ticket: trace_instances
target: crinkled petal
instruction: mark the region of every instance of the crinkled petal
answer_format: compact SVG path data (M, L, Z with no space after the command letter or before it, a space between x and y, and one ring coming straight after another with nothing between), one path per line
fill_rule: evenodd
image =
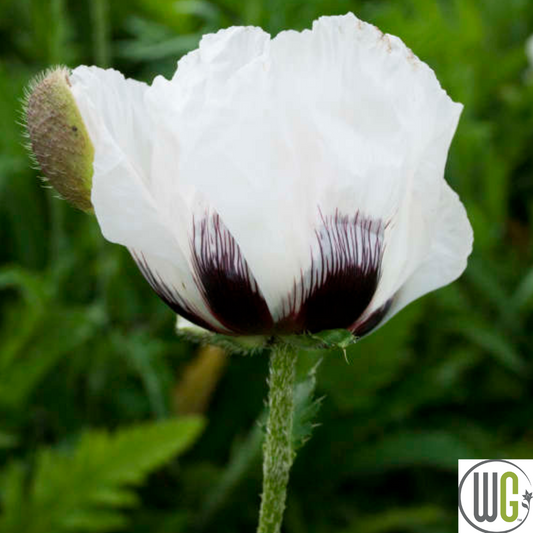
M109 240L129 247L133 247L171 259L176 258L172 234L168 229L150 192L150 169L152 145L150 120L143 103L147 85L133 80L126 79L117 71L100 69L96 67L77 67L70 77L73 92L95 147L95 154L92 197L95 212L104 236Z
M176 218L169 220L157 201L157 195L160 191L159 183L152 171L157 144L154 138L154 126L146 110L144 99L148 88L146 84L124 78L118 71L101 69L94 67L77 67L70 77L73 92L95 148L92 201L103 235L110 241L124 245L146 259L157 276L163 276L166 283L180 295L180 301L194 309L204 318L210 316L193 280L187 257L184 253L177 238Z
M434 108L432 118L432 127L428 132L427 137L421 145L421 150L410 172L410 178L401 199L398 204L396 213L390 220L385 241L385 251L383 259L381 280L372 303L367 313L379 308L394 296L399 289L426 258L433 243L441 220L443 205L441 197L443 187L448 187L444 179L444 174L447 155L459 118L463 106L453 103L443 91ZM463 235L466 241L470 238L471 230ZM462 264L464 258L460 256L456 260Z
M171 82L158 77L147 97L154 120L162 123L175 148L175 164L165 164L169 182L192 213L204 212L208 206L218 213L239 245L275 319L283 318L283 305L297 280L312 267L316 231L321 225L321 214L369 217L388 226L380 286L369 311L384 304L418 266L428 251L437 214L436 201L441 186L447 152L462 107L445 94L431 69L415 57L399 38L387 35L350 14L342 17L323 17L305 32L284 31L272 40L259 28L231 28L203 38L198 49L182 59Z

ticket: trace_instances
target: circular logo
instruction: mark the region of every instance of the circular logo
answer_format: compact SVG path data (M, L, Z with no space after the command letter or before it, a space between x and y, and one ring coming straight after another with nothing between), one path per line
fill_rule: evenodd
M484 533L506 533L514 531L524 524L529 514L533 491L529 478L521 468L507 460L486 460L478 463L469 469L462 478L459 485L459 509L463 517L473 528Z

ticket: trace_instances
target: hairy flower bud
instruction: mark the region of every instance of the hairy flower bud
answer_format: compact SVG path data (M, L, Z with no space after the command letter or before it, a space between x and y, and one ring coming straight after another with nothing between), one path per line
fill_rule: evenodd
M25 109L26 126L30 142L30 148L46 178L57 192L70 203L81 210L92 212L91 193L94 153L94 148L73 95L70 88L69 71L63 67L58 67L37 78L29 87Z

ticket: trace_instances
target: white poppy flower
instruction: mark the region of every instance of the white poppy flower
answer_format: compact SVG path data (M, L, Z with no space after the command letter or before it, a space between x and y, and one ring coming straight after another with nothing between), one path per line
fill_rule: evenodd
M325 329L346 328L358 335L366 334L413 300L456 279L464 271L472 243L472 232L464 207L443 178L447 153L463 106L450 100L431 70L396 37L387 35L352 15L319 18L308 31L285 31L273 38L258 27L233 27L202 38L199 48L182 58L172 80L157 76L151 86L124 78L118 71L80 66L70 76L71 89L95 148L91 200L104 237L127 247L144 275L157 294L178 314L209 330L234 334L318 332Z

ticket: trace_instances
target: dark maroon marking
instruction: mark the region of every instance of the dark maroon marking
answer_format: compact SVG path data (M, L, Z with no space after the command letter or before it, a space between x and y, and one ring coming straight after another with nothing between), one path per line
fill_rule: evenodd
M280 332L305 332L315 333L323 330L352 327L368 306L376 290L379 281L383 248L383 222L363 217L358 214L352 217L340 214L337 210L334 216L322 217L323 225L315 231L318 243L318 254L312 257L310 270L306 273L302 273L286 303L284 317L276 326Z
M160 275L152 270L143 254L137 254L134 250L129 250L132 256L141 272L152 288L156 293L174 312L193 323L211 331L221 333L224 331L218 329L201 318L197 310L191 305L185 302L179 295L175 288L169 285L162 279Z
M349 328L356 337L361 337L368 334L380 324L387 314L393 302L394 298L391 298L384 304L379 308L372 313L362 322L355 324L353 327Z
M221 220L218 213L205 216L199 223L193 221L193 233L191 244L193 266L198 286L207 306L222 325L234 333L243 335L269 333L273 330L273 320L265 300L236 241Z

